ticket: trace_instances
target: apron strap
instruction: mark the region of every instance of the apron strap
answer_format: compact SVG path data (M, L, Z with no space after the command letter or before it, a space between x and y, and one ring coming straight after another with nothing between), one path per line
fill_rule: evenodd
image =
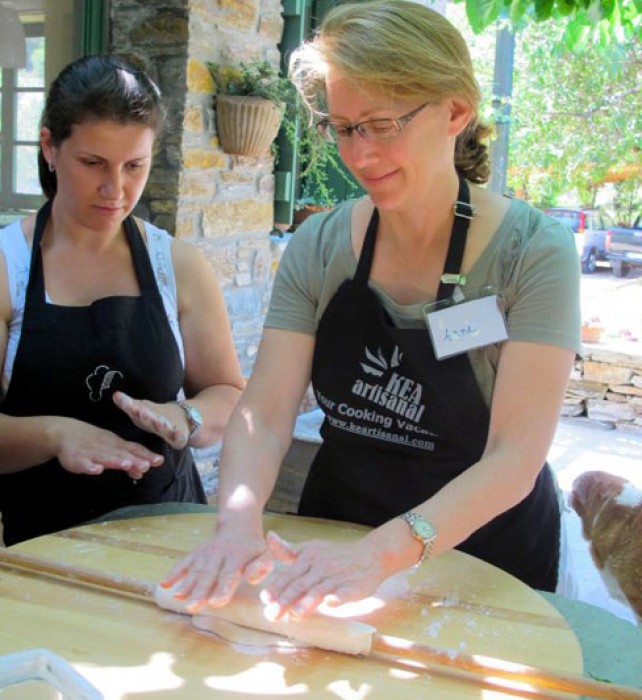
M370 219L365 236L354 279L357 282L367 284L370 274L374 254L376 237L379 221L379 213L377 208L375 208Z
M458 171L459 183L459 189L458 196L453 208L455 216L451 231L448 251L437 294L437 300L442 300L451 297L456 286L465 284L465 277L461 275L461 269L470 221L474 215L474 210L470 203L469 187L464 177Z
M140 230L136 224L134 217L130 215L123 222L126 235L132 256L133 264L142 296L150 295L162 305L162 300L148 253ZM47 221L51 213L52 201L48 200L37 213L32 244L29 279L26 294L26 300L39 303L45 303L46 299L41 250L41 243Z
M453 208L455 216L451 231L448 251L437 295L438 300L446 299L451 296L455 287L465 283L465 277L460 274L467 238L470 221L475 213L470 201L470 194L468 185L464 177L458 171L459 185L458 196ZM375 208L368 225L354 278L354 281L366 284L369 278L374 254L379 217L379 209Z
M46 224L49 218L53 201L48 200L37 213L32 242L29 278L25 295L25 301L44 303L45 299L44 277L43 272L41 252L41 242Z
M154 299L163 306L162 298L157 284L147 246L145 244L140 226L131 214L123 222L125 231L129 244L134 267L139 285L141 290L141 296Z

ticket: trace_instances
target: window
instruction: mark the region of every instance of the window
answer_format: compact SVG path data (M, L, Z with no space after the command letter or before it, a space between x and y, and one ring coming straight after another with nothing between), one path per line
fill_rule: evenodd
M25 69L0 69L0 212L37 208L43 201L37 173L37 159L39 132L39 122L44 103L45 91L45 40L43 23L30 23L25 25L27 48L27 63Z

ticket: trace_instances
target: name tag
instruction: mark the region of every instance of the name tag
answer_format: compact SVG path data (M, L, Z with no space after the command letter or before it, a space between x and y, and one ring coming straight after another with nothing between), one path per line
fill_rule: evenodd
M473 349L504 341L509 338L504 317L500 310L497 295L493 294L447 307L436 311L425 312L426 321L437 360L466 352Z

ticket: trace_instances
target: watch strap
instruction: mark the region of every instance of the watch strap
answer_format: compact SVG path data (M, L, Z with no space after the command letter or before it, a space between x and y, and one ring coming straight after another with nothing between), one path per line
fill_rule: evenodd
M436 529L430 522L414 511L408 511L398 516L398 517L406 521L410 528L413 537L422 543L423 549L421 556L415 566L419 566L423 562L428 559L434 547L436 540ZM423 529L428 529L431 533L428 537L419 532L423 524Z
M199 411L185 400L177 400L175 403L182 408L185 413L188 423L189 432L188 436L188 440L190 440L202 425L202 421Z

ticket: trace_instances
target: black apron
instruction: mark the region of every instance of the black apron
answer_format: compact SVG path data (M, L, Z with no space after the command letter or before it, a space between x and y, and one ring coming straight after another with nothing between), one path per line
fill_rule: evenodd
M326 416L321 429L322 444L310 468L299 505L299 514L378 526L428 499L481 458L488 436L490 413L477 383L467 353L440 360L436 359L427 328L398 329L368 284L378 225L378 213L376 209L368 227L354 279L345 280L329 303L318 325L311 377L316 397ZM553 478L549 466L544 465L528 498L473 533L459 548L512 574L534 588L555 590L559 558L560 514ZM455 217L444 273L458 276L465 246L468 218L459 215ZM468 214L469 199L467 183L460 177L458 213ZM457 283L441 282L437 299L448 298Z
M3 413L14 416L54 415L75 418L111 431L125 439L142 444L165 457L163 465L149 470L140 480L134 481L122 471L108 470L98 476L70 474L55 459L19 472L0 475L0 504L6 545L90 521L118 507L172 501L206 503L206 497L189 449L175 450L159 437L139 429L113 404L112 395L118 390L159 403L175 400L183 382L184 374L178 347L169 324L144 241L131 216L123 222L142 296L117 296L100 299L85 307L69 307L46 303L44 277L40 243L50 211L49 202L38 213L33 241L30 272L26 294L22 331L7 395L0 408Z

